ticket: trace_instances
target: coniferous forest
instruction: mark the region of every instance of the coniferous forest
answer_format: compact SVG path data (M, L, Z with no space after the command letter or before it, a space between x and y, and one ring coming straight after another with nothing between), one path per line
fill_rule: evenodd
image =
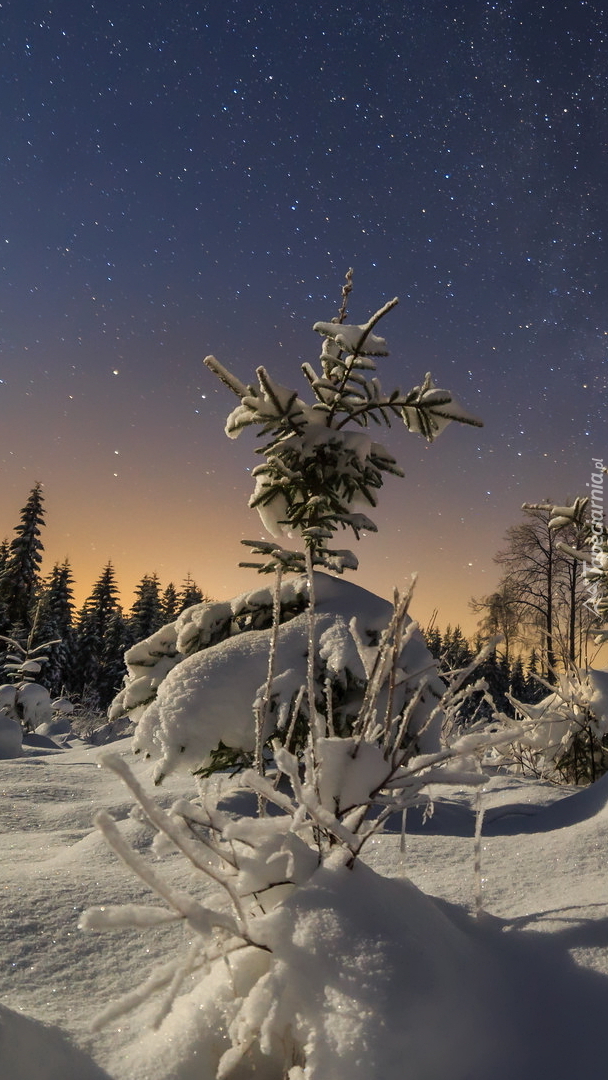
M66 696L90 712L104 712L121 684L124 672L124 652L134 643L147 637L164 624L173 621L185 608L208 599L189 574L182 583L162 585L156 573L144 574L136 588L134 600L129 609L122 606L114 568L109 561L103 566L89 596L79 610L74 601L74 580L69 559L54 565L48 574L41 573L44 549L45 507L42 483L36 483L30 492L11 539L4 539L0 545L0 633L3 637L0 664L10 655L16 642L24 659L41 650L45 658L35 679L49 690L51 697Z
M38 482L30 491L12 536L0 543L0 632L2 636L1 665L19 643L24 660L38 650L45 658L35 678L54 698L65 696L89 713L104 713L121 686L125 670L124 652L176 618L188 607L211 599L189 573L183 582L163 584L155 572L142 574L129 609L123 606L113 564L109 561L101 568L90 594L79 609L74 602L74 580L69 559L56 563L46 575L42 571L44 551L45 503L42 484ZM533 645L521 654L499 645L470 677L486 679L496 706L508 715L514 715L508 694L520 701L534 703L547 692L536 676L543 673L541 652ZM472 601L473 608L484 616L480 621L480 630L473 641L467 639L458 624L441 630L435 620L423 631L429 648L445 674L468 667L490 636L502 632L503 642L509 643L504 598L500 592L480 601ZM479 705L473 698L472 711Z

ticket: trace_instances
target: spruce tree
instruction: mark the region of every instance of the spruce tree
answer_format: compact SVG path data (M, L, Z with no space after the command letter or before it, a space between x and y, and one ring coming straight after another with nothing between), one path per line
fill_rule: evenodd
M194 605L202 602L206 599L200 588L188 572L179 595L179 605L178 612L179 614L187 608Z
M241 401L228 417L225 430L232 439L250 425L257 426L266 442L257 450L266 460L252 471L256 484L249 505L257 509L265 529L273 536L300 536L305 552L286 552L276 543L244 541L265 559L262 563L242 563L272 573L277 565L298 572L316 565L338 573L357 568L358 561L352 551L329 548L337 529L350 529L357 539L363 531L376 531L376 525L360 508L374 508L385 474L405 475L391 454L369 434L370 422L389 427L395 419L432 442L451 421L481 426L481 421L467 414L453 399L451 393L435 386L429 372L421 383L405 393L399 387L386 394L375 373L377 360L389 355L385 339L374 334L377 324L398 302L396 298L386 303L362 325L345 323L353 272L349 269L342 292L342 303L337 318L313 324L313 329L324 339L317 367L305 362L301 369L309 385L312 402L301 400L298 391L276 382L264 366L256 369L258 386L244 384L211 355L203 361Z
M103 692L103 665L104 639L112 619L120 610L118 599L118 589L112 564L108 561L79 614L77 622L77 641L75 663L72 679L71 690L82 697L87 696L92 704L99 705L100 691Z
M100 707L106 709L120 688L126 671L124 657L124 653L136 640L130 622L125 619L121 611L117 609L110 619L103 638L102 647L96 682L97 693Z
M425 631L425 640L428 648L431 654L435 659L439 659L441 657L444 650L444 646L441 633L437 626L433 626Z
M0 580L2 579L6 566L10 550L9 540L6 536L0 543Z
M98 637L101 642L112 617L119 609L119 592L112 563L109 561L104 568L91 593L84 605L91 617Z
M526 702L527 682L521 657L517 657L513 664L511 669L510 692L516 700Z
M473 658L473 654L466 639L463 634L459 624L452 629L448 625L443 640L443 650L441 657L443 666L448 670L456 670L466 666Z
M541 700L547 693L547 689L536 677L539 673L539 666L538 655L534 647L531 651L528 661L526 675L526 692L525 701L531 703L535 703Z
M8 608L4 598L3 587L3 580L9 553L9 542L6 537L0 544L0 635L10 636L10 622L8 614Z
M180 607L180 603L176 588L171 581L163 593L161 602L163 619L163 623L169 623L174 621L179 613Z
M74 606L73 587L74 581L69 560L67 557L62 563L56 563L46 583L42 597L42 612L48 611L56 626L60 636L65 636L73 626Z
M145 575L135 589L135 600L132 606L129 618L129 625L135 641L139 641L148 637L164 623L163 607L160 595L160 585L158 577L155 573L151 575Z
M85 698L95 709L99 706L99 697L98 688L100 659L103 651L103 637L99 635L98 626L94 611L86 603L79 613L76 626L76 638L75 661L70 678L69 689L70 694L75 694L82 702Z
M49 690L52 696L58 696L70 682L74 662L73 589L73 579L68 558L62 563L55 564L41 594L36 632L36 641L53 640L59 639L58 643L51 645L47 651L49 659L44 671L43 683Z
M39 572L44 548L40 538L44 519L42 485L38 482L33 487L26 503L21 512L20 524L15 527L15 536L9 545L0 582L0 599L4 605L13 636L18 633L28 633L31 628L33 611L39 580Z

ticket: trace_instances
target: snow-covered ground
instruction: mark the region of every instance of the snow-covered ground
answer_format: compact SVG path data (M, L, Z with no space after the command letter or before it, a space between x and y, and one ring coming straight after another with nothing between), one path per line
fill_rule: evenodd
M608 1013L608 778L577 792L496 775L485 788L486 811L482 842L483 916L475 920L474 823L465 794L443 792L432 819L424 825L410 809L404 852L398 828L372 840L363 867L322 872L285 910L285 918L300 927L301 976L311 1010L319 1007L320 989L327 1021L314 1052L325 1065L325 1080L358 1080L567 1080L605 1075L605 1018ZM146 1004L97 1034L91 1032L91 1019L109 1002L131 988L183 944L182 927L99 935L77 929L81 911L91 905L149 901L149 892L109 850L91 822L95 809L108 808L137 850L147 850L152 834L115 774L97 766L98 750L75 744L69 749L27 748L23 757L0 761L0 949L0 1075L7 1080L126 1080L212 1080L198 1030L214 1022L208 1004L188 994L158 1033L148 1031L154 1006ZM179 795L194 796L193 780L176 774L155 794L166 807ZM163 870L174 885L192 891L192 875L177 854L163 858ZM299 967L289 930L275 944L292 972ZM153 791L147 763L134 758L135 773ZM255 1074L245 1060L232 1075L241 1079ZM114 745L130 758L130 739Z

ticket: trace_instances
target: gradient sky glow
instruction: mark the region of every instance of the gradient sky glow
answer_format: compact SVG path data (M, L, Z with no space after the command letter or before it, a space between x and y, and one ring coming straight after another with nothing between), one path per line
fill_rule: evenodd
M212 596L223 598L257 585L256 575L235 565L246 555L239 540L261 536L257 515L247 509L255 444L253 434L228 443L222 425L235 400L200 363L210 351L247 383L260 362L281 380L304 390L299 364L318 357L320 340L310 326L336 314L345 269L356 269L349 318L358 323L394 294L401 304L381 325L392 353L379 370L385 389L419 383L427 370L486 424L482 431L453 426L432 446L396 427L383 439L408 474L385 485L375 517L381 533L358 544L359 583L384 595L419 571L415 616L472 625L467 599L489 592L498 580L492 558L523 502L584 494L593 458L608 455L600 421L606 406L608 333L606 13L598 2L454 2L283 1L97 0L6 0L0 6L0 269L0 537L11 534L31 486L42 480L46 497L45 566L70 556L81 602L110 558L130 606L134 585L147 572L180 584L188 571Z

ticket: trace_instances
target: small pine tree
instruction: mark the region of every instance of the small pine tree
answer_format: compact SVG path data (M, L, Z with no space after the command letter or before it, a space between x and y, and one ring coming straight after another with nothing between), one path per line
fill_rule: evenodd
M28 633L32 625L33 613L39 581L39 573L44 548L40 538L44 519L42 486L38 481L32 489L26 503L21 512L20 524L15 527L15 535L3 557L4 561L3 573L0 579L0 599L5 607L7 617L13 633L20 632Z

